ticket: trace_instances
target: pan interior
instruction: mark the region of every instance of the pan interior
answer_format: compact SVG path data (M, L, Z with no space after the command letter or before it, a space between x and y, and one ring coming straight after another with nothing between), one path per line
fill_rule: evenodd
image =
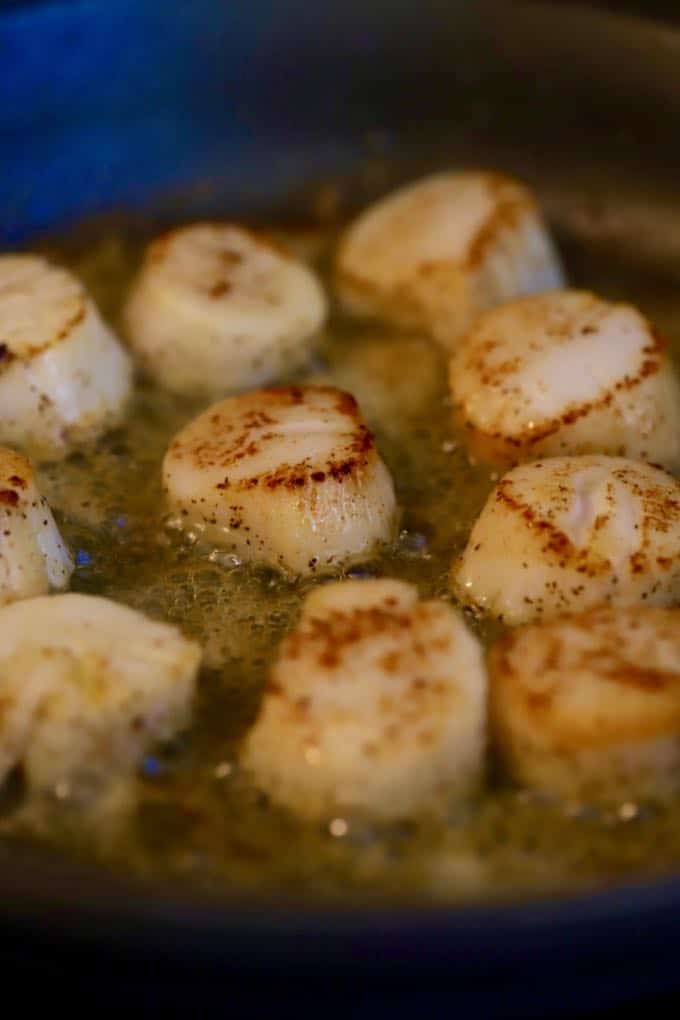
M550 800L513 788L493 774L484 796L465 806L443 805L443 818L414 818L381 830L346 819L347 824L304 825L263 799L235 767L235 744L254 717L263 680L279 639L294 622L309 582L289 583L269 573L236 566L217 552L195 550L167 529L160 487L160 462L171 435L204 406L143 385L138 388L127 423L93 448L41 471L42 483L77 559L73 589L107 596L179 625L205 645L206 659L192 731L175 744L150 753L136 778L102 800L81 789L60 789L37 805L23 802L19 788L5 791L0 819L0 839L9 858L29 841L65 857L98 862L105 869L143 879L164 879L198 889L268 895L278 891L307 900L454 902L484 900L601 886L624 877L649 877L670 872L680 863L680 804L676 801L641 804L622 801L605 809ZM444 357L425 338L349 321L335 309L315 363L296 379L325 379L356 392L393 475L404 512L403 530L394 549L361 567L363 573L401 577L417 584L424 596L445 596L447 571L496 478L487 468L471 463L449 417ZM596 170L576 181L546 169L539 183L573 284L637 302L669 338L676 361L680 361L680 317L672 211L659 191L649 203L643 184L620 189L616 197ZM116 325L129 281L157 219L106 218L49 239L40 247L81 275L108 318ZM295 248L314 261L329 283L330 255L346 197L357 193L337 183L315 193L317 221L268 224ZM370 187L407 175L383 168ZM486 643L498 629L471 621Z

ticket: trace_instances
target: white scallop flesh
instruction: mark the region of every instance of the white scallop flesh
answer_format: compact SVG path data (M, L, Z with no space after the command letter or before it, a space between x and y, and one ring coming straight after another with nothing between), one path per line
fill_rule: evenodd
M175 523L204 545L218 547L243 560L255 561L293 575L338 568L342 563L370 556L380 544L391 541L396 527L396 504L392 481L353 397L331 387L285 387L258 391L225 400L209 408L179 433L168 448L163 465L163 482Z
M420 601L415 587L395 580L333 582L316 588L304 603L299 624L283 641L269 678L258 718L242 745L240 761L259 787L274 800L303 817L321 819L344 813L384 820L403 818L436 808L437 802L468 796L479 784L484 768L486 712L486 673L481 647L452 606L440 601Z
M520 784L576 799L601 798L623 802L677 791L680 784L680 609L607 607L513 630L493 648L490 657L490 723L496 749L510 775Z
M525 187L513 179L494 172L449 172L423 178L387 196L363 212L342 237L336 259L336 282L339 296L346 309L357 316L383 319L401 327L425 329L449 350L453 350L464 332L481 312L518 296L561 287L564 281L558 257L534 199Z
M557 291L511 302L482 316L465 336L450 362L450 384L457 415L469 431L473 450L514 462L561 454L604 453L651 461L671 470L680 469L680 385L661 336L633 305L605 301L586 291Z
M285 248L240 226L204 222L173 230L152 243L127 301L125 315L130 343L145 374L163 387L175 392L216 397L269 382L306 364L326 318L327 305L323 289L313 270L292 256Z
M77 447L95 438L122 419L132 387L132 368L129 356L104 321L82 285L72 274L35 255L1 255L0 260L0 441L20 448L38 460L59 460Z
M10 602L66 588L73 570L73 562L53 517L50 507L37 488L32 464L26 457L8 448L0 447L0 606Z
M58 783L106 782L133 769L150 744L168 739L188 723L201 649L172 626L147 619L143 614L104 598L71 593L24 600L0 609L0 767L0 782L14 767L20 767L30 791L52 790Z
M522 465L507 473L493 490L474 526L462 555L454 561L451 578L453 590L462 601L511 625L587 609L604 602L620 605L671 605L680 598L680 482L659 468L625 459L591 455L578 457L548 459Z

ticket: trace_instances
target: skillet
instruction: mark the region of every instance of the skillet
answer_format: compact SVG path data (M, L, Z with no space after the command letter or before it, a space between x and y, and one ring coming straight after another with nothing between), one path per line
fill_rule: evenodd
M229 5L213 0L171 5L145 0L54 2L6 4L0 18L0 239L6 248L117 206L184 218L228 209L248 216L307 212L332 183L349 210L403 179L444 164L496 166L524 177L541 196L576 277L592 253L635 268L645 278L674 281L680 273L676 186L679 159L674 129L680 109L680 29L664 21L604 10L573 4L378 0L327 5L261 0ZM169 998L188 980L196 995L247 996L249 1015L275 1006L303 1013L331 991L325 1010L366 1016L376 996L397 1015L426 1007L523 1016L613 1005L634 996L664 993L680 985L673 948L680 929L680 878L618 887L592 895L489 907L325 910L298 902L215 901L164 887L138 886L32 851L2 850L0 946L16 968L52 977L79 972L144 982Z

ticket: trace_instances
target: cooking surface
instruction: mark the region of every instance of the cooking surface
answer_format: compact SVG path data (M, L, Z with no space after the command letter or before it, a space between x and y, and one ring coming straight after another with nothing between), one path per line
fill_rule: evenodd
M89 791L59 787L51 801L28 807L14 787L4 795L0 832L10 855L13 841L37 840L62 854L96 860L116 872L224 891L283 892L310 900L382 899L439 902L475 900L602 885L628 875L639 877L665 873L680 863L680 804L622 802L603 809L553 801L512 788L493 774L484 797L464 807L442 805L444 819L413 819L379 830L346 818L331 818L322 826L303 824L266 802L235 768L234 745L254 716L263 679L278 641L295 620L302 596L313 582L290 583L273 574L235 565L227 555L194 548L176 533L162 503L159 466L171 435L205 405L139 386L127 423L88 452L42 470L42 483L77 559L73 590L105 595L177 624L205 645L205 663L192 731L176 745L149 755L135 782L93 803ZM399 577L415 582L424 596L447 596L447 574L452 554L461 548L495 478L486 467L469 464L462 442L450 423L444 358L423 338L351 323L336 313L331 319L321 349L306 378L328 379L355 393L377 435L380 449L393 474L404 513L399 543L379 558L353 568L355 572ZM48 245L48 252L80 273L106 316L116 323L126 286L138 262L143 241L139 229L107 223ZM571 283L591 287L605 296L631 298L656 321L680 353L680 309L673 284L609 268L607 260L572 242L566 253ZM319 266L326 276L330 236L300 231L290 235L294 247L320 257ZM471 621L487 642L500 628Z

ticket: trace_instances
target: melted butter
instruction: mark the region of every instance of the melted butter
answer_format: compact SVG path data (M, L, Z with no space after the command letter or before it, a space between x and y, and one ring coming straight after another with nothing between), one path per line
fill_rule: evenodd
M29 837L69 856L92 859L117 872L184 882L207 889L267 894L275 891L333 900L381 898L447 902L598 886L624 876L660 874L680 863L680 804L616 805L603 811L512 790L494 775L481 799L465 806L445 805L442 817L414 820L379 831L342 817L318 826L303 824L265 801L235 768L235 745L256 714L262 683L279 640L296 619L302 597L314 581L290 583L273 574L234 565L193 547L165 527L159 468L170 437L204 406L140 385L125 425L92 449L40 471L42 484L77 560L73 590L104 595L181 626L206 648L193 729L174 745L149 755L133 784L85 810L68 790L55 791L54 804L17 811L14 791L0 803L4 840ZM399 543L356 571L403 578L417 584L423 596L447 596L447 575L452 557L461 547L496 478L487 468L468 462L462 440L450 423L444 358L427 340L349 322L335 313L318 356L305 378L330 380L356 393L396 482L403 518ZM140 255L141 241L125 230L106 229L50 246L49 253L81 274L107 317L117 325L123 296ZM680 313L675 286L650 286L605 271L584 252L575 253L571 278L608 296L635 299L672 338L677 355ZM471 621L487 644L498 628Z

